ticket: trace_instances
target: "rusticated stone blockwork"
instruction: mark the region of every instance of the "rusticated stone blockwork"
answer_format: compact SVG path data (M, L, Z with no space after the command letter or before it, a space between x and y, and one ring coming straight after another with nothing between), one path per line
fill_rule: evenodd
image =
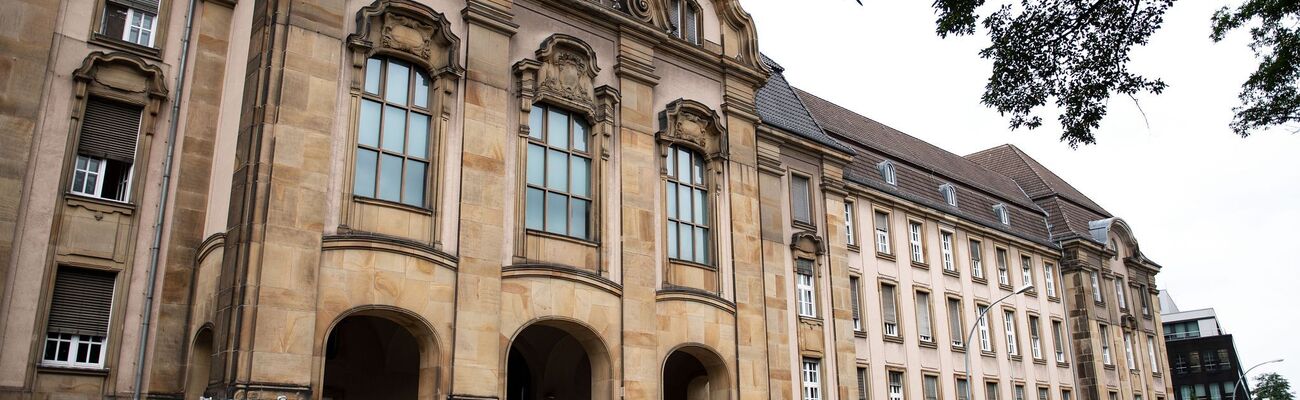
M791 86L778 63L759 54L754 25L738 0L494 0L20 1L5 10L16 27L2 34L0 132L0 399L64 398L253 399L838 399L883 398L901 390L911 397L955 398L964 381L978 392L993 383L1005 399L1021 384L1091 400L1110 390L1157 400L1171 396L1160 365L1123 359L1124 336L1161 338L1154 294L1159 266L1142 255L1130 228L1017 149L1007 145L961 158ZM124 35L104 20L122 7L156 18L151 37ZM988 321L968 345L963 334L990 305ZM989 304L1025 283L1037 289L997 305Z

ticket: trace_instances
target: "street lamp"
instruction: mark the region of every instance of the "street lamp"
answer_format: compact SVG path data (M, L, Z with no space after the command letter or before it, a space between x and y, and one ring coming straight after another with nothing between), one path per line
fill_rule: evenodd
M964 356L965 372L967 376L966 397L967 400L973 399L971 390L971 378L972 374L970 370L970 348L969 344L975 333L980 320L984 319L988 311L992 309L997 304L1013 296L1027 292L1034 289L1033 284L1026 284L1015 291L987 305L984 310L979 312L975 322L972 327L963 344L964 348Z
M1243 373L1239 377L1239 384L1238 388L1242 388L1239 390L1248 390L1244 387L1248 385L1247 378L1250 371L1256 368L1266 364L1282 362L1284 359L1273 359L1275 360L1266 361L1256 365L1248 369ZM1236 400L1236 394L1238 390L1235 388L1232 394L1232 400Z

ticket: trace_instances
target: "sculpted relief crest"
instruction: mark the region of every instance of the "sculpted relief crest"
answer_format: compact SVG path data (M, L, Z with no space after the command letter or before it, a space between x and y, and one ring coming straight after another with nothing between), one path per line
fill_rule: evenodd
M399 14L385 14L384 21L382 43L384 47L406 52L422 58L428 58L431 51L432 34L434 30L433 26Z
M717 113L703 104L693 100L679 99L667 105L665 109L659 115L661 130L658 134L660 140L672 144L682 144L700 151L710 158L723 156L725 152L725 141L722 134L725 130Z
M374 56L390 56L411 62L435 76L445 75L458 76L462 74L457 55L460 40L451 32L450 24L443 15L423 4L407 0L377 0L357 12L357 31L348 36L348 45L352 50L353 72L353 89L360 89L363 68L367 58Z
M586 104L592 103L593 97L593 80L596 72L589 67L586 56L567 49L557 49L547 61L543 63L539 76L540 85L539 89L564 99Z
M590 118L594 119L600 106L595 88L595 79L599 70L595 52L590 46L576 37L557 33L544 40L536 52L536 59L524 59L514 65L521 100L526 104L521 104L525 110L534 102L543 100L565 106L570 109L581 111Z

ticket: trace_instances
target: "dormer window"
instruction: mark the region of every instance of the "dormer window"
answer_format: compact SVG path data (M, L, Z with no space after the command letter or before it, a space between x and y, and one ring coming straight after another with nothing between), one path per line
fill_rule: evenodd
M946 184L940 185L939 190L943 197L946 204L953 207L957 206L957 195L955 187L951 184L945 183Z
M878 164L878 168L881 174L882 179L888 184L893 185L897 185L897 181L895 169L894 165L890 161L886 160Z
M679 38L695 45L700 45L699 28L701 24L700 17L701 15L700 8L695 2L688 0L669 0L669 14L671 26L673 30L673 34Z
M1008 207L1004 204L997 204L993 206L993 210L999 221L1004 225L1010 225L1010 217Z

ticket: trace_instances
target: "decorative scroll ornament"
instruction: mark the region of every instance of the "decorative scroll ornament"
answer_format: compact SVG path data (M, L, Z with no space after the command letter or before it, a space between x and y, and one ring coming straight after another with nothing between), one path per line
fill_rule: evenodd
M460 76L463 72L458 59L459 39L452 33L449 22L443 15L422 4L406 0L377 0L357 12L357 32L348 36L348 44L353 50L353 65L358 70L362 69L367 58L376 55L390 56L411 62L434 75ZM355 73L353 77L353 88L360 88L364 74Z
M822 239L813 232L805 231L800 231L793 234L791 240L791 248L795 255L811 259L824 254L824 249Z
M595 52L585 43L575 37L557 33L544 40L536 52L536 60L525 59L515 64L514 68L519 85L520 95L524 111L535 102L543 100L579 111L591 122L595 120L599 105L596 99L595 79L599 71Z
M660 113L659 119L661 129L658 134L660 140L672 144L683 145L701 152L709 159L725 157L725 141L722 136L725 130L717 113L703 104L693 100L679 99L667 105L664 111Z

